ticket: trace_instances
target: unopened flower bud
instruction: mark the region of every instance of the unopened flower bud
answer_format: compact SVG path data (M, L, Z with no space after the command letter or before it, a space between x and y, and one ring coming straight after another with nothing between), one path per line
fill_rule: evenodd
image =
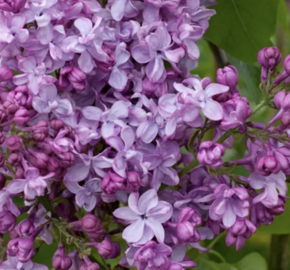
M0 10L6 11L9 12L17 13L24 7L27 0L0 0Z
M38 142L42 141L47 137L48 133L48 125L46 121L39 121L33 128L33 139Z
M50 157L48 161L47 166L48 171L53 172L57 171L60 167L59 162L56 158L52 157Z
M5 176L1 173L0 174L0 190L2 190L5 186L7 180Z
M282 56L282 55L277 47L268 47L261 49L258 54L258 61L259 63L262 67L261 79L264 83L267 79L269 70L274 70L275 67L280 63Z
M9 137L6 141L7 146L10 151L17 151L21 148L23 143L21 138L20 137L16 135L13 135Z
M60 155L59 155L61 167L62 166L66 168L70 167L74 164L75 160L75 157L73 153L69 152L66 152L64 153Z
M65 126L64 122L60 119L54 119L50 121L50 127L55 130L57 131L61 129Z
M2 167L4 165L5 161L3 154L0 152L0 167Z
M72 66L68 67L65 67L61 69L60 74L59 84L62 88L66 88L70 85L77 91L81 91L85 89L87 85L86 79L86 75L83 71L76 67L70 67Z
M57 270L67 270L72 266L72 262L71 258L70 258L66 255L65 250L63 246L60 246L57 250L55 254L54 255L52 263L54 269Z
M277 85L283 81L290 76L290 55L289 55L285 57L284 62L284 72L275 79L274 84L275 85Z
M272 156L267 155L259 159L257 166L258 169L261 174L267 176L273 173L275 174L279 172L281 168L279 161L277 160L275 156L271 155Z
M28 149L27 152L29 153L26 156L29 162L37 168L40 169L45 169L47 168L47 164L49 159L49 156L47 154L43 153Z
M101 237L103 234L103 228L102 228L100 220L95 216L91 214L87 214L82 218L81 223L83 230L88 233L98 233Z
M0 104L0 122L2 122L2 123L6 121L8 117L7 111L6 110L2 104Z
M17 153L14 153L10 154L10 155L8 159L8 163L13 166L16 166L20 164L22 160L21 156Z
M135 172L127 172L127 176L128 188L133 191L138 191L141 182L139 174Z
M17 124L22 126L23 125L27 123L29 121L30 117L29 113L28 112L25 108L21 108L15 113L14 118L14 120Z
M5 66L1 66L3 67L0 67L0 81L7 81L12 79L14 75L12 71L9 67ZM0 2L0 10L1 8L1 0Z
M223 162L221 158L225 153L225 150L223 145L221 144L215 143L211 141L204 141L202 142L201 142L197 156L198 161L203 165L207 165L213 168L217 168L221 166Z
M10 240L7 247L7 254L12 257L18 256L17 257L19 262L25 263L29 261L32 258L33 254L33 238L29 237L30 238L18 238Z
M18 225L17 230L17 232L19 236L30 236L35 230L35 226L32 220L30 219L32 218L29 218L24 220Z
M4 133L0 132L0 144L3 144L5 142L6 138L3 134Z
M0 212L0 232L1 234L5 234L12 231L15 227L17 223L16 216L14 215L9 211L2 211L4 212Z
M7 100L7 101L4 102L3 105L5 109L6 109L9 114L13 114L19 109L19 105L12 101Z
M87 257L84 259L84 263L81 267L80 270L99 270L100 268L98 264L96 263L91 262Z
M114 173L110 173L112 172L108 173L102 181L101 186L101 187L106 194L109 195L113 195L119 190L123 189L125 180L124 178Z
M120 247L118 243L112 242L112 241L108 239L104 239L101 243L96 243L95 246L98 251L99 254L105 259L110 259L118 257L120 254Z
M223 68L218 69L217 72L217 82L219 83L230 87L230 89L234 90L236 87L238 83L238 73L237 69L233 66L230 65Z

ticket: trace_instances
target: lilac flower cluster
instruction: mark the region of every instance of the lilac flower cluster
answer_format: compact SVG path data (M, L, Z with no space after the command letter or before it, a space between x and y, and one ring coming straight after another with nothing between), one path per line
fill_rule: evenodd
M226 243L240 249L261 224L272 224L275 215L283 213L287 193L286 176L290 174L290 128L290 96L287 89L277 92L290 78L290 58L286 57L284 63L285 71L277 76L275 68L282 58L278 48L265 48L259 53L258 60L262 66L261 87L266 97L253 113L246 98L241 96L237 88L238 74L235 67L230 66L217 70L217 84L207 78L201 79L190 72L196 67L200 53L196 42L202 38L215 11L206 8L215 1L191 0L0 0L0 54L1 58L0 77L0 234L10 234L10 240L2 251L0 269L47 270L47 266L32 262L37 250L56 241L59 245L51 261L55 270L98 270L107 263L103 260L120 257L121 251L118 239L122 236L128 247L120 260L118 269L135 267L139 270L182 270L197 265L186 256L187 247L195 248L204 253L208 250L199 244L199 240L212 239L223 231L227 232ZM225 162L223 157L232 144L236 133L243 134L247 141L248 154L240 160ZM265 105L278 107L278 114L266 125L250 121L249 117ZM249 177L232 174L235 166L244 166L250 173ZM24 212L29 214L18 224L17 217L23 217ZM208 135L212 129L215 135L211 139ZM15 198L25 203L16 205Z

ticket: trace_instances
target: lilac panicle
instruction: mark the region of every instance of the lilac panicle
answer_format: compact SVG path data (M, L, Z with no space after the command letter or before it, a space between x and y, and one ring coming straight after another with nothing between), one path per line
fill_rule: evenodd
M262 67L261 88L267 95L267 105L275 105L278 110L272 120L264 124L251 121L250 116L260 108L252 111L248 100L239 93L238 86L239 75L237 69L231 65L217 70L216 84L209 78L200 78L195 72L201 52L197 44L203 37L215 10L206 8L216 3L212 0L193 1L189 0L112 0L106 1L84 0L77 1L45 0L0 0L0 170L0 234L10 233L10 240L7 246L7 260L0 263L0 269L49 270L46 266L34 263L36 237L45 244L59 243L52 260L53 269L66 270L97 270L101 268L90 255L94 248L104 260L120 257L121 249L115 234L121 235L128 245L119 265L140 270L184 270L197 265L186 257L188 247L208 252L198 241L212 239L225 230L227 234L226 243L239 249L261 224L268 225L285 210L287 188L286 178L290 173L290 146L286 140L290 136L289 95L287 88L277 92L275 86L282 82L288 84L290 72L289 55L284 60L284 69L281 74L276 69L282 57L278 47L263 48L258 55L258 61ZM239 160L228 160L235 140L240 137L247 138L247 154ZM251 173L248 178L235 174L234 166L242 166ZM24 207L18 207L14 202L16 196L24 199ZM17 224L18 216L27 212L30 216Z

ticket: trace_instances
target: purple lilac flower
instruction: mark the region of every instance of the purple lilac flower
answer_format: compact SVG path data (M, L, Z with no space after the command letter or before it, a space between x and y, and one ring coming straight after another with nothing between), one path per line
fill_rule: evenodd
M158 201L158 196L155 190L152 189L147 191L139 197L139 193L132 193L129 197L128 201L129 205L125 207L120 208L114 211L114 216L124 221L128 224L131 224L123 231L123 237L127 242L132 243L139 244L143 244L151 240L153 237L155 235L159 242L163 243L165 235L164 230L162 223L166 222L171 217L172 213L172 206L168 203L164 201Z
M214 192L216 199L211 206L209 211L209 215L211 219L216 220L221 220L223 224L226 228L230 228L236 221L238 217L243 218L249 215L249 207L250 205L248 199L249 196L247 192L244 188L236 187L238 188L229 188L226 184L222 184L217 186Z

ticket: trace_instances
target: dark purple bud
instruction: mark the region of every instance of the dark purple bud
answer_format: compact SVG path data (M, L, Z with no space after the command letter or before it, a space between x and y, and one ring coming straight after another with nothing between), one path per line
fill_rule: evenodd
M5 142L6 138L3 134L4 133L0 132L0 144L3 144Z
M127 172L127 178L128 188L133 191L138 191L140 187L141 181L139 174L135 172Z
M90 258L86 257L84 259L84 263L81 267L80 270L99 270L100 268L98 264L97 263L93 263L88 259Z
M18 260L23 263L27 262L32 258L33 254L33 238L29 237L30 238L17 238L9 241L7 248L7 254L12 257L13 257L17 256Z
M77 91L82 91L86 88L87 84L86 79L86 75L83 71L76 67L65 67L61 69L60 73L59 86L63 87L61 88L66 88L71 85Z
M259 171L262 175L267 176L273 173L275 174L279 172L281 168L279 161L277 160L275 156L271 155L267 155L259 159L258 164L257 162L257 167Z
M61 166L62 166L66 168L71 167L73 164L74 166L75 158L75 157L73 153L69 152L66 152L58 156L59 157Z
M22 126L23 125L27 123L29 121L30 117L29 113L26 108L21 108L15 113L14 118L14 120L17 124Z
M34 166L39 169L45 169L47 168L47 164L49 159L49 156L47 154L39 152L33 151L35 150L28 149L27 152L26 157L29 162Z
M112 172L108 173L102 181L101 186L102 190L108 195L114 195L118 190L122 190L124 187L125 179L122 177L114 173L110 173Z
M5 186L7 180L5 176L1 173L0 174L0 190L2 190Z
M274 207L270 209L269 208L269 212L273 215L280 215L285 212L285 198L284 198L280 196L279 196L278 200L278 204Z
M67 270L72 266L72 262L71 258L66 255L65 250L63 246L60 246L57 250L55 254L54 255L52 263L54 269L57 270Z
M201 142L197 156L198 161L203 165L207 165L213 168L217 168L221 166L223 164L222 157L225 153L225 150L223 145L221 144L215 143L212 141L204 141L202 142Z
M12 79L14 75L12 70L8 67L7 66L3 66L1 67L0 68L0 81L7 81ZM1 0L0 1L0 10L1 8ZM5 1L9 2L7 0Z
M289 55L285 57L284 62L284 69L285 71L275 79L274 84L275 85L277 85L283 81L290 76L290 55Z
M19 136L15 135L13 135L9 137L6 141L7 146L10 151L17 151L21 148L23 144L22 140Z
M33 128L33 139L38 142L42 141L47 137L48 133L48 125L46 121L39 121Z
M17 228L17 232L20 237L25 236L30 236L35 230L35 226L31 218L27 218L29 219L24 220L19 224Z
M8 100L4 102L3 105L5 109L6 109L9 114L13 114L19 109L19 105L13 101L10 101Z
M8 159L8 163L13 166L16 166L20 164L22 160L21 156L17 153L14 153L10 154L10 155Z
M284 112L281 119L282 125L286 128L288 128L290 125L290 112L286 111L288 112Z
M24 171L22 167L20 166L18 166L16 170L15 177L17 179L23 179L24 177Z
M47 166L48 171L52 172L56 172L60 167L59 161L55 158L54 157L50 157L48 161Z
M0 10L6 11L9 12L18 13L25 5L27 1L28 0L0 0Z
M86 79L86 75L83 71L78 68L74 67L70 73L68 75L68 79L73 87L76 91L82 91L86 88L87 84Z
M99 234L101 238L103 235L103 228L102 228L100 220L95 216L91 214L87 214L82 218L81 223L82 227L85 232L90 233Z
M183 208L179 215L176 229L178 238L186 242L188 241L193 242L191 241L196 242L200 240L200 236L199 232L195 229L195 226L197 226L201 224L201 218L199 213L198 213L193 209L189 207L184 207L186 208Z
M272 70L280 63L282 56L282 55L277 47L268 47L261 49L258 54L258 61L259 63L262 67L261 79L264 83L267 80L268 74L269 69Z
M50 127L55 130L57 131L61 129L65 126L64 122L60 119L54 119L50 121Z
M0 167L4 167L3 166L5 162L5 160L3 155L0 151Z
M106 239L99 243L95 243L95 245L94 245L98 251L99 254L105 259L110 259L118 257L120 254L120 248L119 244L111 241L112 240Z
M29 93L28 91L28 87L26 85L22 85L17 87L12 91L8 93L8 95L7 100L14 101L21 106L26 108L29 109L31 108L32 102L32 97Z
M16 216L14 215L9 211L2 211L4 212L0 212L0 232L1 234L5 234L12 231L15 227L17 223Z
M2 123L6 121L8 117L7 111L6 110L2 104L0 104L0 122L2 122Z
M236 87L237 86L239 77L238 78L238 73L237 69L233 66L229 65L229 66L222 68L218 69L217 72L217 82L224 85L229 86L231 90L234 90Z

